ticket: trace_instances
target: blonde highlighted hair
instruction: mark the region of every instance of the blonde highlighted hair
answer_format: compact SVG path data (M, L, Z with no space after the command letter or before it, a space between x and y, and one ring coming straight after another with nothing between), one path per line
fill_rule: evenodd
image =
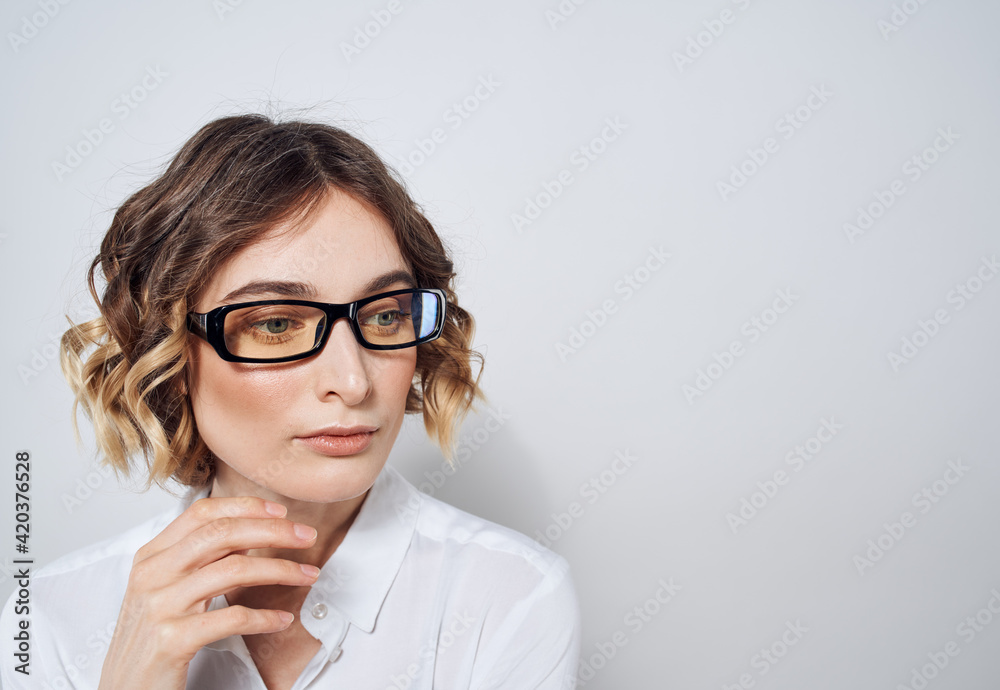
M407 413L422 412L425 428L449 460L453 456L456 429L477 400L486 400L478 384L482 371L482 356L470 348L475 326L473 316L459 306L455 295L453 263L432 225L372 148L347 132L329 125L296 121L278 123L260 114L220 118L204 126L181 149L161 176L129 197L118 209L87 274L89 290L101 313L96 319L70 326L61 339L60 365L75 395L73 414L75 431L78 405L92 421L100 456L121 476L131 476L141 456L147 472L146 488L172 479L186 486L201 486L213 479L215 459L199 434L184 381L189 346L186 315L209 280L226 261L279 224L307 219L332 187L347 193L385 217L419 287L443 289L448 301L446 326L440 339L417 346L416 372L405 403ZM100 297L94 279L99 268L107 285ZM473 360L480 366L473 377Z

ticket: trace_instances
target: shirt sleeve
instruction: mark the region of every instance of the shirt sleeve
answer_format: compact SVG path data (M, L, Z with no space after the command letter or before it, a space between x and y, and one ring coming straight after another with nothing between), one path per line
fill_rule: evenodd
M0 687L4 690L94 690L98 685L106 647L105 641L113 630L115 618L106 619L87 607L91 598L103 603L100 591L105 582L97 585L84 575L73 572L66 576L34 574L31 583L29 611L25 614L16 610L18 590L13 593L0 613L0 639L4 640L2 657L0 661ZM22 631L21 621L28 621L29 664L22 666L23 661L14 656L14 645L20 645L13 638Z
M472 690L572 690L575 686L580 653L581 619L579 605L567 562L553 553L554 560L542 579L529 596L512 608L492 641L491 648L481 660L484 673L475 675L471 686Z

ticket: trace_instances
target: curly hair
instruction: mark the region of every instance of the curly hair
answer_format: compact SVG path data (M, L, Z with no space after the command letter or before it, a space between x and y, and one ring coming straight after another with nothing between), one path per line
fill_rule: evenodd
M223 117L204 126L186 142L161 175L121 204L87 273L90 294L98 305L100 317L70 326L61 339L60 363L75 396L72 417L78 440L77 410L80 405L93 424L99 453L120 477L132 475L134 461L141 455L148 471L146 487L172 479L186 486L201 486L212 480L216 461L199 434L183 377L189 358L186 315L219 266L279 224L308 220L332 187L341 190L378 212L389 223L399 249L420 287L443 289L448 299L447 322L440 339L417 346L416 370L406 401L406 413L421 412L427 432L451 461L456 428L478 399L486 400L479 386L484 358L470 347L475 325L472 315L457 304L452 260L430 222L372 148L344 130L326 124L295 121L281 123L259 114ZM99 267L107 286L99 298L94 275ZM480 363L474 378L472 360Z

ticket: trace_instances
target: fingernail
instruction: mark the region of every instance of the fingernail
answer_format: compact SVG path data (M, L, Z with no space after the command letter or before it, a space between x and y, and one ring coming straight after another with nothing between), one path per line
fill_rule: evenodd
M304 574L310 577L316 577L320 574L320 569L314 565L308 564L299 564L300 568Z
M279 616L283 624L287 625L291 623L294 619L294 615L292 613L284 611L279 612Z
M310 540L317 536L317 530L310 526L299 523L295 523L294 527L294 531L297 537L304 540Z
M265 501L265 508L268 513L272 515L277 517L281 517L285 515L287 511L286 507L280 504L273 502L269 501Z

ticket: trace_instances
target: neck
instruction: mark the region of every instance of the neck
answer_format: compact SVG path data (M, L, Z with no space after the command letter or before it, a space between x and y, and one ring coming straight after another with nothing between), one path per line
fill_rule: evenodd
M316 541L309 549L288 549L267 547L247 550L247 556L281 558L322 568L326 562L343 540L358 514L369 492L347 500L328 503L320 503L293 499L261 486L228 467L224 462L218 461L210 493L211 497L257 496L284 505L288 510L286 519L314 527L318 533Z

